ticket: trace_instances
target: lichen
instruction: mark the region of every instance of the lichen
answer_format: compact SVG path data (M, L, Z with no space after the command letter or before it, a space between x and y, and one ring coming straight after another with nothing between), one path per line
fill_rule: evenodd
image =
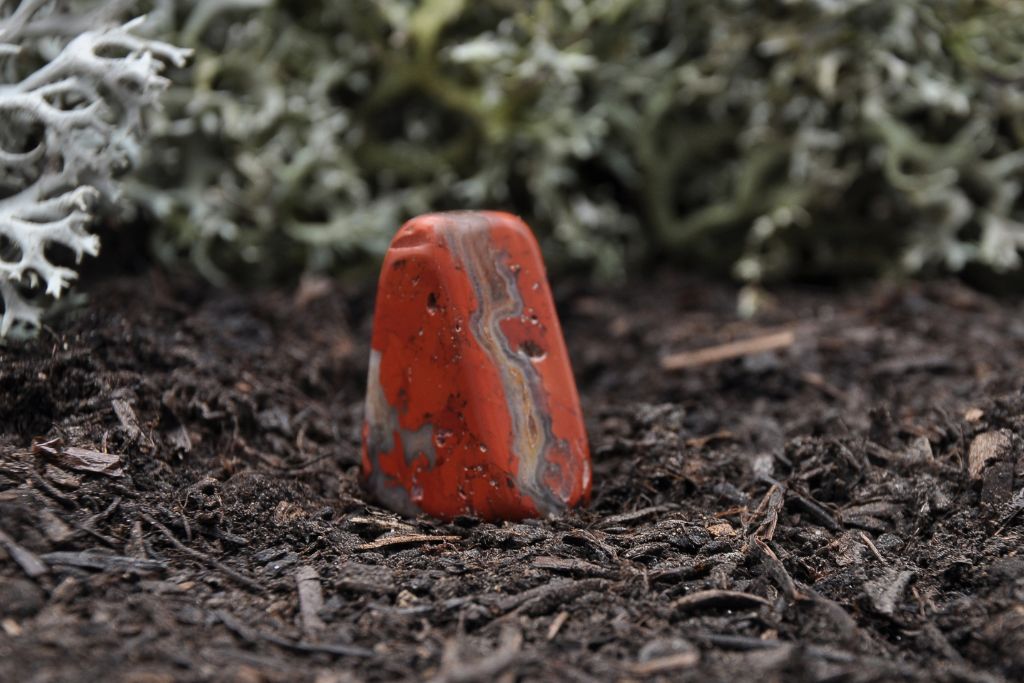
M98 237L88 232L98 200L114 200L118 191L114 178L137 161L144 111L153 107L168 81L159 74L165 62L182 65L189 51L132 35L139 20L116 26L103 6L81 15L68 14L63 3L32 0L0 4L0 131L0 295L4 305L0 337L9 333L30 334L38 329L43 306L39 294L56 298L77 278L76 270L56 262L51 253L57 246L66 248L76 264L86 255L95 256L100 248Z
M796 274L846 275L939 267L956 270L974 261L999 269L1019 267L1024 234L1021 188L1024 177L1024 99L1017 86L1024 75L1024 4L999 0L755 0L539 0L521 3L493 0L214 2L185 1L167 33L199 49L193 85L178 91L146 184L135 193L162 222L162 254L186 253L210 276L272 277L381 253L395 227L414 213L451 208L501 208L522 214L541 234L553 263L584 263L603 275L620 273L636 257L657 254L754 282Z

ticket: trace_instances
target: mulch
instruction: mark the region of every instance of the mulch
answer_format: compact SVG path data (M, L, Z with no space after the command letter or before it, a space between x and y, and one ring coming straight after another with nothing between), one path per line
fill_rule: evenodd
M358 485L359 436L373 290L310 278L293 290L223 292L154 271L96 283L89 306L63 315L29 344L0 347L0 681L365 681L589 680L1004 681L1024 678L1024 304L993 299L950 281L837 291L775 290L752 320L738 318L733 287L665 273L626 287L604 289L573 280L555 289L587 417L595 468L592 504L561 518L504 524L401 518L374 505Z

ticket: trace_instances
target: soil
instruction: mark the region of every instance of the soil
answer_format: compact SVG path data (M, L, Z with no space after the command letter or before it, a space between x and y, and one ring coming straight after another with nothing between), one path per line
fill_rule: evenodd
M608 292L572 282L555 290L584 404L595 469L592 504L562 518L510 524L401 518L372 504L357 484L359 438L373 290L310 279L294 291L221 292L155 271L102 281L91 288L91 305L63 316L31 343L0 348L0 681L290 681L661 680L998 681L1024 677L1024 366L1024 304L994 300L948 281L837 292L797 289L774 292L753 320L736 317L737 292L727 286L667 274ZM776 349L674 370L662 367L666 355L746 339L780 339Z

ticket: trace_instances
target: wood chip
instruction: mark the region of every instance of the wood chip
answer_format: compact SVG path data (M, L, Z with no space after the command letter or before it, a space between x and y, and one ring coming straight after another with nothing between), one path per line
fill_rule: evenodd
M801 379L809 385L816 388L829 397L841 401L846 401L848 397L845 393L828 382L822 374L810 371L805 371L800 374Z
M144 443L148 445L153 446L152 440L147 438L140 426L136 415L130 403L126 400L122 398L116 398L111 401L112 408L128 438L135 444Z
M127 556L113 555L95 551L67 552L61 551L44 554L41 558L51 565L57 565L72 566L80 568L122 572L131 571L142 573L161 571L167 568L165 562L148 559L141 559Z
M187 546L176 538L172 532L165 526L146 513L142 513L141 517L152 527L156 529L179 551L191 557L219 570L240 584L258 594L262 594L266 591L261 584L243 573L233 569L217 559Z
M400 535L383 537L357 547L356 550L370 550L391 547L424 543L432 543L455 542L462 538L454 535L437 535L415 534L409 534L407 535Z
M875 375L902 375L914 372L936 371L954 368L953 355L950 351L932 354L920 355L905 355L887 359L876 363L870 370Z
M548 629L546 636L546 640L550 641L555 638L562 627L569 617L569 613L566 611L560 611L552 621Z
M778 517L785 501L785 489L780 483L774 483L765 494L758 506L745 523L748 528L756 521L758 525L753 532L753 536L769 540L773 538L778 521Z
M707 526L707 530L714 538L731 537L736 536L736 531L732 526L732 525L726 522L719 522Z
M865 532L861 531L860 530L859 534L861 538L862 538L874 555L880 562L885 563L884 559L871 539Z
M50 481L55 485L70 491L76 490L81 487L82 480L80 476L51 464L46 466L44 473L46 479Z
M24 573L31 578L36 578L45 574L48 572L48 567L39 557L27 549L21 546L12 538L0 529L0 543L14 562L17 563Z
M45 535L51 542L59 544L65 543L75 535L75 531L64 521L48 508L41 508L39 512L40 527Z
M192 449L192 440L188 430L182 425L181 425L166 432L165 437L171 448L180 453L189 453Z
M741 608L761 606L767 606L771 604L767 599L753 594L738 591L712 589L695 592L682 597L673 602L673 607L685 611L692 611L709 608Z
M100 474L112 477L122 477L124 473L122 468L124 463L122 455L101 452L89 449L70 446L62 449L58 462L69 469Z
M678 670L692 667L699 663L700 655L699 650L695 650L664 656L631 665L632 674L643 676Z
M768 544L756 537L753 540L756 550L769 577L773 579L787 599L794 601L802 601L807 599L807 595L798 589L796 584L782 562Z
M73 470L100 474L112 477L121 477L124 473L122 468L124 463L123 457L117 454L105 453L91 449L72 446L63 446L59 438L33 444L32 449L33 454L46 456L62 467Z
M672 505L659 505L640 509L628 512L612 515L605 517L596 524L596 528L603 528L633 523L645 519L658 513L672 509Z
M685 441L685 446L696 448L702 448L714 441L734 440L735 436L731 431L725 430L721 430L704 436L690 438Z
M319 615L324 603L320 578L316 570L312 567L303 565L296 572L295 577L298 593L302 628L307 637L311 637L324 628L326 625Z
M554 579L542 585L511 595L496 596L496 607L502 612L516 611L531 616L541 616L550 613L564 605L589 592L607 590L609 585L608 580L597 578L588 578L579 580L567 579Z
M913 571L898 571L889 567L880 577L864 584L864 590L870 599L872 605L876 611L883 615L892 616L895 612L899 602L908 585L915 575Z
M923 436L919 436L913 440L901 454L900 460L903 465L910 466L930 465L935 462L933 451L929 439Z
M783 349L793 345L797 339L794 330L784 330L742 340L735 341L691 351L680 352L663 357L660 361L661 369L668 371L676 371L720 362L737 358Z
M22 635L23 631L20 625L12 619L7 618L0 621L0 626L7 635L13 638Z
M850 505L841 511L841 515L844 522L850 519L854 519L862 517L875 517L888 520L895 519L903 513L903 508L899 504L888 501L873 501L867 503Z
M974 480L981 480L984 469L990 461L1009 457L1012 452L1012 436L1005 430L993 431L983 432L975 437L969 448L968 471L970 478Z
M536 568L564 572L581 576L611 577L617 574L617 572L586 561L574 558L566 558L550 556L539 556L534 558L532 565Z
M382 515L380 516L353 516L345 518L341 522L344 527L349 528L353 528L357 531L364 529L372 531L385 532L390 531L396 533L414 533L415 527L402 521L391 515Z

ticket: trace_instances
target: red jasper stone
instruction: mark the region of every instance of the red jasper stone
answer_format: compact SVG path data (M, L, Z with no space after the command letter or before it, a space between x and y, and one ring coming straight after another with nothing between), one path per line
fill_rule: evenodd
M575 384L537 241L525 223L510 214L495 212L455 212L424 215L407 222L395 236L386 255L378 287L363 430L362 472L365 485L384 505L404 514L425 513L447 519L467 513L491 520L511 520L557 513L587 500L590 493L590 457Z

